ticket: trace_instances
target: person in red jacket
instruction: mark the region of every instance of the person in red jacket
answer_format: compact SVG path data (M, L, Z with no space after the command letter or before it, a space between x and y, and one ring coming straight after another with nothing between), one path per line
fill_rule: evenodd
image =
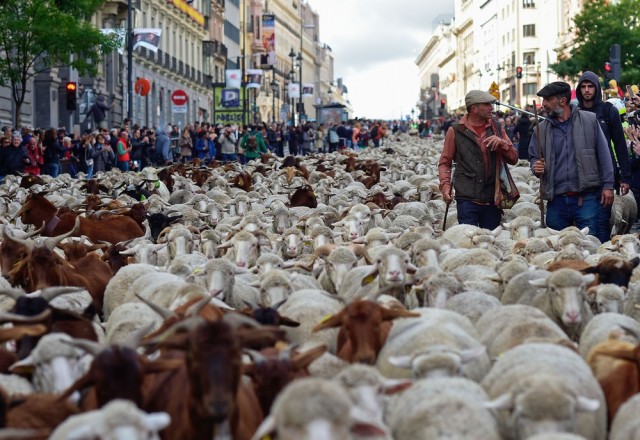
M39 141L36 137L31 137L26 147L27 152L29 160L29 163L25 167L25 172L29 174L36 175L40 175L41 171L40 167L44 164L43 153L43 149L41 145L39 145Z
M128 143L128 132L124 130L121 130L119 136L117 144L116 152L117 158L117 167L123 172L129 171L129 159L130 161L129 152L132 150Z

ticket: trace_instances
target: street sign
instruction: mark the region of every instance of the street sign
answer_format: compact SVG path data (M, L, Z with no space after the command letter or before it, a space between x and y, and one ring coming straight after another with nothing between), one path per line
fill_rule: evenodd
M171 99L173 104L176 106L186 105L188 100L188 97L186 93L182 90L179 89L174 91L171 95Z

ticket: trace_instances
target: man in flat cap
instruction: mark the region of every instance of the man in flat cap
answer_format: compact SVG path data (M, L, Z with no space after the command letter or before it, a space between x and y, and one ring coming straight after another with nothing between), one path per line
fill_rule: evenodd
M441 192L446 203L450 203L455 198L457 206L458 224L469 224L492 230L499 226L502 212L494 203L495 193L496 171L499 160L512 164L518 162L518 153L505 131L492 117L494 96L484 91L472 90L465 97L465 104L467 112L459 122L452 125L446 133L443 150L438 165ZM452 165L454 161L456 165L452 180Z
M591 235L596 235L596 223L598 204L608 207L613 203L614 170L606 138L594 113L580 110L577 105L570 105L571 91L569 84L559 81L547 85L536 94L543 98L542 104L550 118L540 123L540 139L533 135L529 147L529 155L532 172L541 179L542 196L547 202L546 224L549 228L560 230L572 225L581 228L588 227ZM538 153L542 150L542 160Z

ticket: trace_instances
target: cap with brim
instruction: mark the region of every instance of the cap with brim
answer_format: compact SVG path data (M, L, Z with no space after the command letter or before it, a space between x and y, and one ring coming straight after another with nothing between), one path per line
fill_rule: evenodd
M468 107L475 104L492 103L497 100L495 96L492 95L487 92L479 90L470 90L465 97L465 106Z
M567 92L571 93L571 87L568 83L560 81L556 81L549 84L542 88L537 94L537 96L544 97L548 97L555 96L561 94L566 94Z

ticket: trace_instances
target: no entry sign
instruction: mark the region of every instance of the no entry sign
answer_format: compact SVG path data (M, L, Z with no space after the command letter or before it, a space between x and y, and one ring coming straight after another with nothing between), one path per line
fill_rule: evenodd
M172 108L173 113L186 113L188 97L185 91L179 89L174 91L171 95L171 100L173 105Z

